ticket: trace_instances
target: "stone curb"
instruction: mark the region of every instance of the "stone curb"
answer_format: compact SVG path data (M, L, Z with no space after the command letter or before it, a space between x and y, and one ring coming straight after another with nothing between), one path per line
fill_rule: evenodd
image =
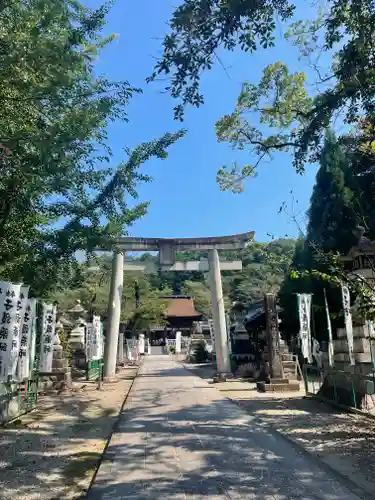
M346 488L352 493L356 495L363 500L374 500L373 492L371 493L359 485L347 476L343 474L339 471L334 468L312 453L307 450L301 445L288 436L281 433L278 429L271 425L270 426L275 433L290 444L296 451L313 460L317 466L328 474L339 479Z
M307 393L306 397L320 401L335 408L337 408L351 414L360 416L373 421L375 420L375 415L371 414L368 413L362 410L357 409L353 407L348 406L337 403L329 399L319 395L311 393Z

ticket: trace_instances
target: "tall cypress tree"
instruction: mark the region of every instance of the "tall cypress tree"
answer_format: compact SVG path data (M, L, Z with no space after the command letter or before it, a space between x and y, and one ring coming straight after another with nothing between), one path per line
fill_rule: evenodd
M357 194L354 189L352 174L348 161L348 157L331 132L327 132L324 147L321 154L320 165L316 178L316 183L314 187L310 202L310 207L308 213L309 219L307 233L307 243L313 250L325 252L336 251L346 253L355 243L355 238L353 234L353 230L359 221L356 200Z
M356 242L353 230L359 222L358 204L357 200L358 196L348 156L338 142L332 132L327 132L324 147L321 154L320 167L317 174L308 212L309 219L305 241L296 246L296 253L292 267L298 271L316 269L322 272L329 272L330 266L330 252L339 252L344 255ZM312 323L313 333L320 340L326 339L327 332L324 305L323 287L326 287L331 313L339 312L341 308L341 296L338 289L321 279L310 276L302 279L292 279L287 276L280 290L280 297L284 311L285 329L292 333L296 333L299 328L295 293L313 293L313 319Z

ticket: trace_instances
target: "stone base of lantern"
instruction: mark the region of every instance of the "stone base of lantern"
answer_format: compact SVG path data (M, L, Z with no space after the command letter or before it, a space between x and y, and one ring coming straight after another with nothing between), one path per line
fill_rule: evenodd
M216 383L224 382L228 380L234 379L234 377L233 373L229 372L218 372L213 378L213 382Z
M257 382L257 390L264 393L269 392L296 392L300 391L300 383L296 380L270 378L269 381L261 381Z
M57 344L53 346L53 353L52 370L50 373L46 373L40 372L39 375L41 379L40 382L41 390L54 389L72 390L72 381L71 368L69 367L67 359L66 359L61 345Z
M115 383L119 381L120 380L116 377L104 377L103 380L104 383Z

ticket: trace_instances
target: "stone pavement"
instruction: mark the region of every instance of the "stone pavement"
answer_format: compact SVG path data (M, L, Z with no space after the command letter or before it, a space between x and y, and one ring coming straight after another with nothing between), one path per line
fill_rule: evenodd
M167 356L153 356L145 359L126 403L116 431L113 435L88 497L89 500L157 500L196 500L200 499L221 500L318 500L356 500L360 498L352 493L338 480L319 468L315 461L297 450L269 427L256 425L256 419L231 402L209 383L193 375Z

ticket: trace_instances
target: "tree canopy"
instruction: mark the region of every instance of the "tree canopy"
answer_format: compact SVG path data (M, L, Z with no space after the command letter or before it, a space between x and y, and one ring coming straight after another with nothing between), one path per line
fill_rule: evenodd
M114 120L128 121L127 106L132 94L141 92L126 81L110 81L104 76L95 74L95 62L102 49L114 40L114 35L103 37L102 32L111 2L91 10L77 0L31 0L19 2L4 0L0 5L0 97L2 104L0 124L0 271L3 279L19 280L32 284L34 293L42 294L60 279L66 280L75 265L76 251L112 247L119 236L125 234L134 221L146 213L148 202L133 203L137 196L137 185L152 178L139 169L150 157L167 158L167 150L184 132L169 133L153 141L143 143L132 151L125 150L127 158L117 166L111 164L111 152L107 135L108 124Z
M199 89L200 78L203 72L211 69L216 59L220 61L219 48L233 50L237 48L252 51L275 44L275 19L280 20L285 30L285 38L300 49L301 59L316 75L314 92L308 89L305 72L290 72L284 61L277 61L265 68L260 82L244 82L234 111L220 119L216 126L218 140L228 142L232 148L249 151L249 162L244 167L236 164L221 168L217 174L221 188L241 192L243 180L253 175L262 160L276 151L287 151L292 153L296 170L302 173L307 162L318 162L327 127L337 122L357 128L365 117L368 125L356 139L364 144L373 143L375 90L373 82L374 64L374 46L375 6L372 0L327 0L322 8L316 1L314 15L309 19L297 18L296 2L278 1L247 2L210 0L186 0L174 11L170 24L171 32L165 36L163 57L157 63L151 80L161 74L171 78L167 90L180 101L175 110L176 118L182 118L184 105L192 104L199 107L204 101ZM331 62L328 67L322 67L320 60L325 52Z
M174 110L176 119L183 120L184 107L188 104L198 107L204 102L204 98L199 89L201 75L203 71L211 69L216 59L220 61L218 50L223 47L228 50L234 50L238 45L244 50L252 52L260 46L265 48L274 45L274 34L277 16L284 20L290 18L295 8L286 0L263 0L259 1L217 0L184 0L181 5L176 8L170 21L171 32L166 35L163 42L163 56L157 63L149 81L155 80L160 74L171 78L166 90L170 92L171 96L179 101Z
M362 300L364 290L360 290L361 284L346 274L338 261L338 255L346 255L351 248L358 244L357 226L364 221L362 209L366 202L366 196L362 190L363 178L352 166L352 157L337 141L332 133L328 131L320 159L320 167L317 174L308 212L307 236L300 237L288 275L284 279L280 292L280 298L283 309L284 327L290 333L297 333L299 326L295 294L300 293L312 293L314 335L320 340L327 339L327 331L324 295L325 288L334 327L342 326L342 309L340 284L348 281L354 298L360 294ZM368 236L375 237L368 226Z

